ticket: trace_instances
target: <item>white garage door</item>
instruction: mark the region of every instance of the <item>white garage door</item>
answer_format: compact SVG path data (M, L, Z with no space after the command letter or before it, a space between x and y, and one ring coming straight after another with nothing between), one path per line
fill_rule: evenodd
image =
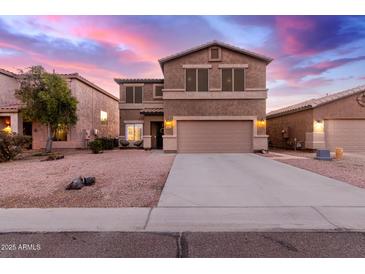
M178 152L192 153L197 152L244 152L252 152L252 141L253 137L252 128L252 121L178 121L177 124Z
M344 151L353 152L365 152L365 119L363 120L325 120L325 132L327 148L333 151L338 147L343 147Z

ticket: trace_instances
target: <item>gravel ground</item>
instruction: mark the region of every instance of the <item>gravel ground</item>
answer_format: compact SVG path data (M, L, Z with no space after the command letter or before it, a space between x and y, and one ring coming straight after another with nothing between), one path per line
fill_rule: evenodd
M40 161L41 157L28 157L24 160L9 162L0 164L0 207L7 208L20 207L40 207L44 208L51 207L152 207L157 205L163 187L175 156L158 151L128 150L113 150L98 154L92 154L88 151L77 151L65 153L65 159L53 161ZM78 190L66 191L65 188L73 178L77 178L79 176L96 176L96 185Z
M275 158L275 160L294 166L314 172L325 176L349 183L358 187L365 188L365 155L347 154L345 153L343 160L321 161L314 159L315 153L306 152L298 151L276 150L272 150L273 153L278 153L287 154L300 157L305 157L305 159L285 159Z

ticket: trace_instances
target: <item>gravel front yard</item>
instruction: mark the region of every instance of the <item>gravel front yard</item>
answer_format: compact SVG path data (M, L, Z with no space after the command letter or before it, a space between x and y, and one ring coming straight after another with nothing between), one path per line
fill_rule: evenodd
M365 155L345 153L343 160L321 161L314 159L315 154L306 152L296 151L274 150L269 153L269 157L274 158L274 160L278 161L307 170L332 178L349 183L358 187L365 188ZM290 157L282 157L284 156L275 157L275 153L285 154L294 156L293 159L287 159ZM303 157L303 159L299 158Z
M158 151L128 150L113 150L98 154L92 154L88 151L77 151L65 155L65 159L53 161L40 161L39 157L0 164L0 208L23 207L152 207L157 205L161 193L175 156ZM66 191L65 188L71 180L80 176L96 176L96 185L76 190Z

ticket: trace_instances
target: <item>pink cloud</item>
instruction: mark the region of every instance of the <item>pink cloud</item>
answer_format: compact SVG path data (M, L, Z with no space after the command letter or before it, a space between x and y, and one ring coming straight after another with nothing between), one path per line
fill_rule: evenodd
M287 54L305 55L309 55L315 53L315 51L311 49L308 49L306 43L302 41L304 34L314 30L315 26L314 21L306 17L282 16L283 17L278 16L280 17L276 17L276 29L278 33L278 37L281 42L283 52Z

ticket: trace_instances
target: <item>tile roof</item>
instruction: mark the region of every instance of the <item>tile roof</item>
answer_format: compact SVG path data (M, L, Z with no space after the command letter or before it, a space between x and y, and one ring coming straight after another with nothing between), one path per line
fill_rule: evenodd
M272 111L267 114L267 118L269 118L281 116L290 113L296 112L307 109L315 108L324 104L332 102L346 97L355 94L363 92L365 92L365 85L364 85L353 88L321 97L317 99L313 99L307 100L303 102L289 106L276 110Z
M163 113L163 108L145 108L140 111L141 114L150 115L163 115L164 111Z
M21 107L21 104L11 104L7 105L1 105L0 108L0 113L15 113L19 111Z
M114 81L119 84L132 83L164 83L164 79L158 78L125 78L123 79L118 78L114 79Z
M159 61L161 68L163 68L163 64L169 61L186 55L200 50L209 47L214 46L218 46L226 48L243 54L251 56L255 58L260 59L268 63L270 63L273 59L269 57L259 54L228 44L221 42L222 41L213 40L213 41L194 47L177 53L163 58L159 59Z

